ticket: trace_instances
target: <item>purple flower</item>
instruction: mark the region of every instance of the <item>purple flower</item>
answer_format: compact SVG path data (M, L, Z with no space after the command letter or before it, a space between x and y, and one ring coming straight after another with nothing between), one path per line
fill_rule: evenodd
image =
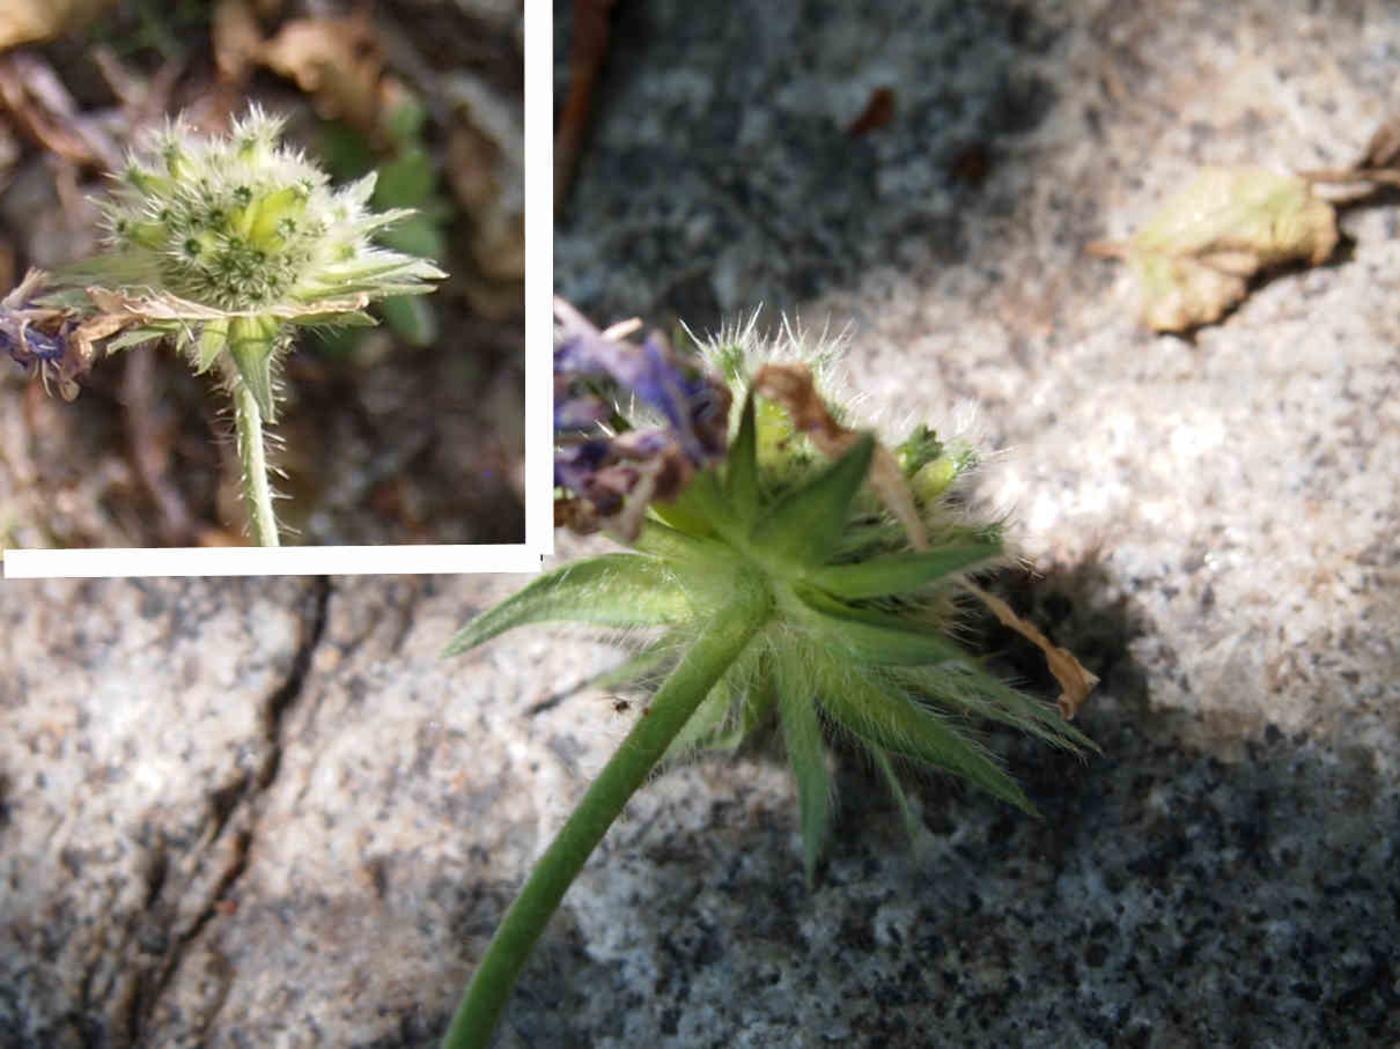
M79 391L74 377L86 369L87 357L83 352L84 333L68 311L42 306L35 300L44 278L32 270L18 286L0 300L0 348L29 373L38 372L47 388L52 381L66 400L72 400Z
M586 393L576 394L572 392L567 377L556 374L554 389L554 428L556 432L587 430L609 418L613 411L613 407L596 394Z
M67 349L66 331L61 330L53 336L35 328L30 328L14 323L9 316L0 315L0 349L4 349L15 362L27 367L37 363L52 363L61 361Z
M655 332L638 344L624 341L634 324L600 331L568 304L556 298L555 427L559 442L555 470L556 485L573 493L564 521L579 530L592 530L606 521L626 539L635 536L648 502L675 498L696 472L724 456L726 448L730 390L698 364L681 359ZM610 404L606 394L628 395L660 416L665 426L604 432L601 423L623 415L616 395Z

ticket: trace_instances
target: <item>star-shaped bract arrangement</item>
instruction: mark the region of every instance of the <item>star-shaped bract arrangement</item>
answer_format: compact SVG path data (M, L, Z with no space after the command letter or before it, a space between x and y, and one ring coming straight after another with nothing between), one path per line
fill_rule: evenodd
M973 735L978 721L1005 723L1071 750L1093 746L1052 706L1018 692L995 676L957 642L960 596L973 591L967 575L1004 560L997 522L974 523L949 497L961 462L924 426L891 453L872 434L845 429L817 394L811 371L801 362L772 362L724 342L712 348L733 389L701 361L681 358L653 336L639 345L622 342L619 328L600 333L563 307L556 358L557 479L566 506L582 501L587 529L604 528L630 548L558 567L473 621L456 636L448 652L460 653L521 625L559 620L654 635L604 682L653 686L648 706L540 861L493 939L444 1044L452 1049L484 1045L529 949L593 847L658 762L700 745L733 746L775 712L795 776L807 875L813 880L831 828L834 793L827 750L839 736L867 750L909 813L895 773L897 761L944 770L1027 812L1032 808L1023 791ZM576 380L584 372L612 380L583 389ZM735 426L726 424L730 399L743 403ZM628 414L637 407L654 418L640 426ZM596 449L582 466L578 448ZM580 357L607 365L577 367Z

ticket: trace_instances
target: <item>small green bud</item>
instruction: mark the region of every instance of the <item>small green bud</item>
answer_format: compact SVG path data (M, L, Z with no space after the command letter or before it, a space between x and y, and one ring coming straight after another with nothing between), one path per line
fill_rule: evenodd
M923 504L932 503L942 496L958 477L960 471L955 461L947 456L942 456L925 464L917 470L910 480L910 486L916 498Z
M944 452L944 445L939 439L937 433L921 422L895 450L895 455L906 478L915 475L926 465L942 456Z
M756 406L756 423L757 453L760 466L769 468L778 467L791 456L794 443L798 437L787 414L775 403L763 399Z

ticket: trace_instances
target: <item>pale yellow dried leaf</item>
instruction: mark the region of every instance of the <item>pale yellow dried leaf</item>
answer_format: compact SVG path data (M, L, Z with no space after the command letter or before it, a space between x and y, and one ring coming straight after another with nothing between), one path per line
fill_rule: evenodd
M1182 331L1218 321L1247 295L1248 275L1217 268L1201 260L1142 251L1129 257L1129 263L1137 277L1142 291L1141 318L1144 324L1155 331Z
M1318 264L1329 258L1338 238L1333 208L1313 196L1309 183L1300 177L1256 168L1210 168L1202 170L1187 186L1163 205L1151 222L1131 239L1134 249L1174 255L1206 255L1217 252L1241 252L1253 255L1260 266L1298 260Z
M1338 240L1335 209L1314 195L1308 179L1257 168L1204 168L1186 187L1163 204L1151 221L1126 244L1111 250L1127 259L1142 287L1142 321L1157 331L1180 331L1215 322L1246 295L1249 278L1264 269L1295 261L1317 266L1331 256Z

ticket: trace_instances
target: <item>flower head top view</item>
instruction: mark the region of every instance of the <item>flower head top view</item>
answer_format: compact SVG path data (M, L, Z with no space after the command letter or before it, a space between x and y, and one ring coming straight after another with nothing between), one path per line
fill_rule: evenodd
M374 174L338 189L312 160L281 141L283 122L254 107L224 135L200 136L179 119L151 135L130 155L102 207L105 232L103 253L50 275L44 305L63 309L88 339L106 338L108 352L159 340L170 340L199 373L214 372L225 383L233 401L252 536L261 546L278 544L262 427L276 420L278 367L299 328L373 324L364 310L374 299L430 292L443 273L429 261L374 245L374 233L410 214L400 209L375 213L367 207L375 185Z

